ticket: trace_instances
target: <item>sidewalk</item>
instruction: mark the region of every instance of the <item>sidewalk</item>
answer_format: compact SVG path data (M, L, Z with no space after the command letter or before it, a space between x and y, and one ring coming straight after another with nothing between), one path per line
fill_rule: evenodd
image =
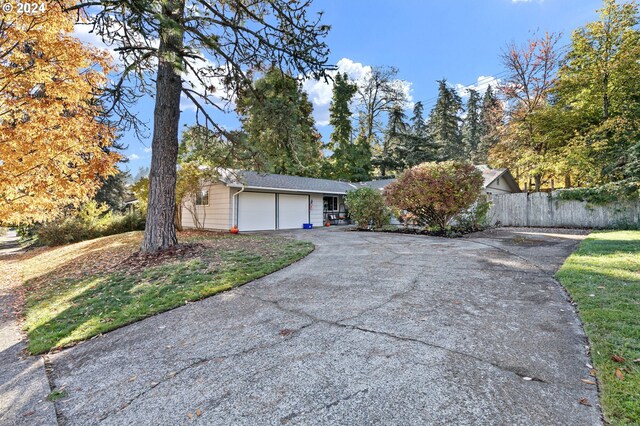
M20 271L18 263L21 249L14 231L10 231L8 235L0 237L0 425L57 425L54 404L46 399L50 389L45 370L43 357L26 357L24 351L26 344L14 312L14 306L17 301L14 289L20 284Z

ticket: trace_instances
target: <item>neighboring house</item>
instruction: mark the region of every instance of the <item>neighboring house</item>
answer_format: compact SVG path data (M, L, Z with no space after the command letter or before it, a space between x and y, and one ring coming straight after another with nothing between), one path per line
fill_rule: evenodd
M496 194L513 193L517 193L521 192L518 184L508 169L491 169L486 165L479 165L475 167L481 171L484 179L484 192L489 195Z
M251 171L224 171L218 181L205 184L193 201L184 205L182 213L182 223L184 228L200 228L218 230L227 230L236 225L240 231L274 230L279 229L299 229L306 223L311 223L314 227L323 226L326 222L337 223L343 222L347 216L343 198L346 192L365 186L381 190L396 179L377 180L368 182L354 183L333 180L271 174L263 174ZM510 192L520 192L508 170L491 170L481 165L485 178L485 189L487 193Z

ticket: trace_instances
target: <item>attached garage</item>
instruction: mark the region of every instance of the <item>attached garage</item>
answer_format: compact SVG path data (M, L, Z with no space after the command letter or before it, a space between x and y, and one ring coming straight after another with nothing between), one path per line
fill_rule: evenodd
M248 192L238 193L237 202L237 209L238 215L237 226L240 231L273 230L276 229L276 194L272 193Z
M298 229L302 228L303 224L309 222L309 195L256 192L243 192L238 194L237 201L237 218L238 230L243 231L271 230L280 229Z
M278 209L277 213L278 219L278 229L297 229L302 228L303 224L309 222L309 195L304 195L278 194Z

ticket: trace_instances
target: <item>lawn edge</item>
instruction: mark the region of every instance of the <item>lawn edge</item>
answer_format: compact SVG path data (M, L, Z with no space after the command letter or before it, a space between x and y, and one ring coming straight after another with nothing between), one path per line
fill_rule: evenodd
M243 283L232 286L228 288L224 288L209 295L196 299L186 301L181 304L163 311L144 316L122 324L119 326L103 333L97 334L86 339L70 342L66 344L41 351L33 352L30 349L30 342L27 330L23 327L26 321L25 312L25 304L26 300L21 300L20 309L16 314L20 329L21 334L23 334L25 341L25 347L24 352L29 356L41 356L45 357L49 355L55 354L102 336L122 328L147 319L168 312L184 307L189 304L199 302L219 295L264 278L282 270L299 262L306 258L316 250L316 246L310 241L306 240L290 239L292 241L297 241L311 244L311 250L301 257L266 274Z

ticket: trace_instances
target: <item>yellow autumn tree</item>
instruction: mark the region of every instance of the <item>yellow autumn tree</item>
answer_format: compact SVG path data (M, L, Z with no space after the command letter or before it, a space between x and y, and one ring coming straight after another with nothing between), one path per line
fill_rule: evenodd
M53 219L67 208L77 206L91 197L100 186L100 179L115 173L119 156L108 149L114 138L113 130L101 119L102 111L98 97L101 89L107 82L107 74L113 67L108 53L85 44L72 35L78 14L65 12L64 8L74 5L73 1L63 0L55 2L46 2L46 10L30 14L13 12L3 14L0 18L0 223L17 225Z

